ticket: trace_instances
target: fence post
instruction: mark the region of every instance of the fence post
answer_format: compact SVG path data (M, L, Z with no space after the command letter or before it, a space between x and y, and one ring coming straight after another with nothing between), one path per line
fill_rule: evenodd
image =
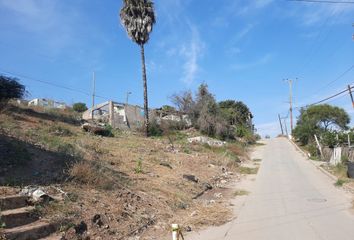
M348 147L350 148L351 147L350 134L349 133L347 134L348 138Z
M320 144L316 135L317 134L314 135L316 142L316 143L320 152L321 156L321 157L325 157L323 155L322 148Z
M172 224L172 240L179 240L179 225L177 224Z

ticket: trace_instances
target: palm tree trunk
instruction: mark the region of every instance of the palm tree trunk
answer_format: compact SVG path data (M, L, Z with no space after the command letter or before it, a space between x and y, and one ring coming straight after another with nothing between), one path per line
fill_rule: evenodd
M143 79L144 97L144 124L145 136L148 137L149 122L148 105L147 86L147 82L146 71L145 62L144 45L142 44L140 45L141 49L141 53L142 69Z

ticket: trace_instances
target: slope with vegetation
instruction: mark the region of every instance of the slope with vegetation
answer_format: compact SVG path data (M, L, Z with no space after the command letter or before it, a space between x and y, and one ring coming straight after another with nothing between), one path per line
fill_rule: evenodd
M114 137L105 137L97 136L81 131L79 115L71 110L52 110L35 107L10 105L0 113L0 149L2 153L0 157L1 171L0 177L1 195L18 192L21 187L32 185L39 186L54 196L59 194L64 200L55 201L46 206L36 206L37 213L45 217L66 222L60 229L65 232L68 239L74 239L75 231L73 227L82 221L88 225L91 236L100 236L106 239L128 239L128 237L137 235L158 237L168 232L171 223L176 222L193 229L206 225L218 225L228 220L231 215L226 199L233 196L221 188L232 178L238 178L241 170L239 166L240 162L247 159L246 147L245 143L235 142L220 148L188 143L186 138L200 135L195 129L179 131L171 130L167 136L146 138L137 133L113 131ZM218 199L213 195L220 191L224 191L224 198Z
M334 147L342 147L341 156L341 160L336 166L322 165L326 170L338 177L338 186L346 182L354 186L354 183L348 177L348 165L354 163L352 148L348 146L354 142L354 131L347 126L350 122L350 117L344 109L326 104L321 105L316 105L301 109L296 128L294 129L293 134L303 149L309 153L311 159L316 160L320 160L328 162L332 156ZM321 146L321 152L318 147L315 138L316 135L318 142Z

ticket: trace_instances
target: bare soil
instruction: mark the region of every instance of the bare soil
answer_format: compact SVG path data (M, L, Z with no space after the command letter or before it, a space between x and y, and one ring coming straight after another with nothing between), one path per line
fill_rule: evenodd
M65 220L60 233L68 239L76 239L80 237L75 229L82 221L89 229L82 234L98 239L134 239L138 236L142 239L159 239L169 233L171 223L180 223L185 231L193 231L202 227L223 224L231 219L232 213L228 200L234 196L234 190L227 186L240 180L239 163L248 160L246 148L242 144L234 143L222 148L216 148L187 143L187 137L198 135L195 129L171 133L172 142L166 137L145 138L136 133L126 132L115 132L115 137L102 137L83 132L80 127L78 117L70 111L60 111L54 112L41 109L12 106L7 110L0 113L0 151L5 154L0 155L0 196L12 195L19 192L22 187L30 185L38 186L57 199L46 206L36 206L36 211L43 216L55 220ZM183 178L185 174L197 176L196 183Z

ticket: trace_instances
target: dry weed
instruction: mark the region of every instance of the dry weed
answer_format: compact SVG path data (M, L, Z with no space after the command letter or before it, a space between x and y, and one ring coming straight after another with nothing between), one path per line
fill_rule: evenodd
M92 186L108 190L114 186L114 182L110 179L109 179L107 175L100 171L99 167L95 165L92 163L85 161L81 161L73 164L71 168L69 170L69 175L76 181L83 184L92 185Z

